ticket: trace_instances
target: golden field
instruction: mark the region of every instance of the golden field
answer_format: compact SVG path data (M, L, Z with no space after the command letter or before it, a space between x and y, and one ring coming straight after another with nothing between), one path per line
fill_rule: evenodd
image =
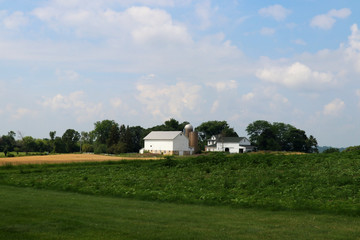
M132 160L145 160L158 159L154 157L120 157L103 155L91 154L60 154L58 155L32 156L27 156L8 158L0 158L0 165L13 164L11 165L32 164L46 164L61 163L84 162L94 162L109 161Z

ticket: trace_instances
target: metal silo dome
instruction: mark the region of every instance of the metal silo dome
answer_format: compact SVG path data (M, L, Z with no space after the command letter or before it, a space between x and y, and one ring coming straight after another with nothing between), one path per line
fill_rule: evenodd
M186 129L184 130L193 130L193 126L191 124L187 124L184 128Z
M184 130L185 136L189 138L190 131L191 133L193 130L193 126L191 124L187 124L184 128Z

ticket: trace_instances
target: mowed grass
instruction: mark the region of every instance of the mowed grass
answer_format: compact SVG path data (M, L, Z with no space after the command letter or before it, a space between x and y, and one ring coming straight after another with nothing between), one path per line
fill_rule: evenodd
M224 206L204 206L154 202L89 195L82 194L6 186L0 185L0 239L347 239L360 239L360 218L356 217L289 211L274 211L250 209L236 209Z

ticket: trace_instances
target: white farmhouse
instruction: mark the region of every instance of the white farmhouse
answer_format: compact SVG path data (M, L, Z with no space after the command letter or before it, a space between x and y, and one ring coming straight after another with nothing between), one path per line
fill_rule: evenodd
M205 147L205 151L216 152L242 153L253 151L254 149L249 140L245 137L228 137L212 136L208 141L206 146Z
M151 131L144 139L144 148L140 150L140 153L144 153L146 151L152 153L158 154L175 155L192 155L194 152L194 148L189 146L189 138L181 131Z

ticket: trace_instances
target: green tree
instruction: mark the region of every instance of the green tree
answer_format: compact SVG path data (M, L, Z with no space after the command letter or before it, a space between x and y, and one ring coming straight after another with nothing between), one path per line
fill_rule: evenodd
M272 124L264 120L257 120L247 126L246 131L249 137L250 142L255 146L257 146L258 148L259 142L259 138L262 133L267 129L271 128Z
M116 127L119 127L117 123L115 121L111 120L102 120L104 121L99 121L94 124L95 128L93 132L96 140L95 140L97 144L107 144L107 142L109 138L111 130L115 124Z
M30 152L36 152L37 150L37 146L36 142L34 138L30 136L25 136L25 138L24 136L22 140L23 142L23 147L22 151L26 152L27 155Z
M56 131L51 131L49 132L51 147L51 152L55 152L55 143L54 145L56 135Z
M77 144L80 139L80 135L79 132L78 132L73 129L67 129L63 135L62 138L63 143L65 147L65 150L67 153L76 152L80 149L79 148Z
M258 138L258 148L262 150L271 150L276 151L281 150L281 147L278 141L278 139L276 133L276 129L272 127L265 129L260 135Z
M246 130L253 145L255 145L260 150L268 150L295 151L311 153L314 152L318 152L317 147L317 140L313 136L307 137L305 131L298 129L292 125L278 122L272 124L266 121L262 120L257 120L247 126Z
M211 136L220 134L224 137L236 137L238 136L234 129L229 127L228 123L225 121L206 121L208 122L203 122L201 125L196 128L197 131L202 133L204 135L204 139L202 140L206 140L210 138Z
M4 135L1 137L0 146L0 151L4 152L5 156L7 156L8 152L9 152L13 151L16 145L15 136L17 135L12 131L11 131L7 134L9 135Z

